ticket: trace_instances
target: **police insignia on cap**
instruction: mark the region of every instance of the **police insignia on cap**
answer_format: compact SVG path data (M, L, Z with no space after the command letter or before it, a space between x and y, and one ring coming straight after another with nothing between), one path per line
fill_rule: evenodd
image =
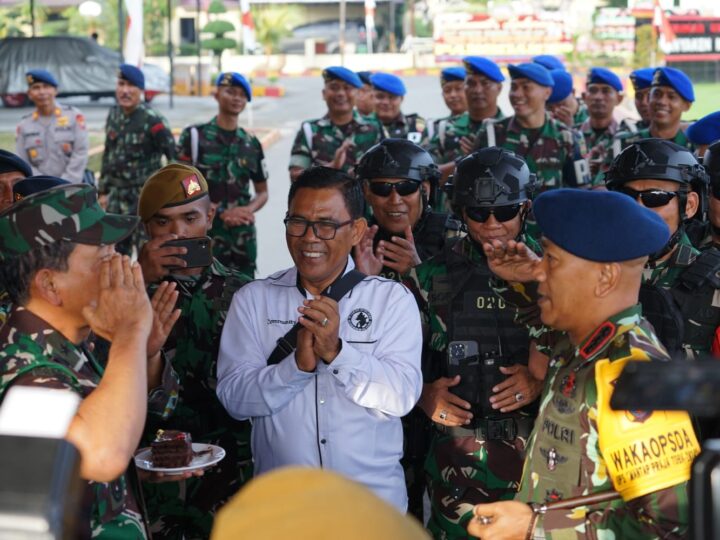
M14 195L14 200L15 202L19 201L23 199L23 195L22 195L19 193L15 192Z
M224 74L223 80L221 84L224 85L231 86L232 84L232 73L228 73L230 72Z
M34 78L31 74L27 74L29 75L26 75L26 79L28 84L32 84L34 82Z
M189 198L198 192L203 190L202 189L196 175L192 175L181 181L184 188L186 197Z
M653 75L652 84L653 86L660 85L661 85L663 72L660 70L656 70Z

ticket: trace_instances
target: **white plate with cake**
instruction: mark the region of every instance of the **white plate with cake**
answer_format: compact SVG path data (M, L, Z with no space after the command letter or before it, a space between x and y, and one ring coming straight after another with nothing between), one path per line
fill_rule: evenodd
M168 473L166 474L181 473L206 468L219 462L225 457L226 453L224 449L215 445L200 443L193 443L189 433L173 430L158 430L155 438L150 447L141 449L135 454L135 462L137 467L146 471Z

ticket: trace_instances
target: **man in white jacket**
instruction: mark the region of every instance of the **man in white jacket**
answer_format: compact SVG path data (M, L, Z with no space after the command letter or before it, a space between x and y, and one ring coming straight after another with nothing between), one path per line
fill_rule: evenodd
M230 414L237 419L253 419L252 446L256 474L289 465L331 468L366 486L404 512L408 502L401 462L403 437L400 418L409 412L419 398L422 382L420 363L422 339L419 312L413 297L402 284L374 276L365 277L344 294L337 295L356 274L350 252L361 239L367 226L363 214L363 198L360 184L340 171L318 166L304 172L290 188L288 213L285 220L287 245L296 266L247 285L235 294L223 331L218 364L218 396ZM285 336L297 324L295 331Z

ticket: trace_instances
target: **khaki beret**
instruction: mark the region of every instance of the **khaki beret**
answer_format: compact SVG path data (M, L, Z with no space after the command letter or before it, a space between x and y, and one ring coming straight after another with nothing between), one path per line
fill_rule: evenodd
M411 517L402 514L388 503L380 499L365 487L331 471L296 467L288 467L269 472L254 479L218 512L210 540L233 540L239 538L250 538L254 540L273 540L283 538L291 538L297 540L357 540L380 539L405 540L431 540L420 524Z
M138 208L138 213L143 223L147 222L162 208L183 205L201 198L208 194L208 185L201 172L196 168L186 164L174 163L168 165L157 171L147 179L140 193Z

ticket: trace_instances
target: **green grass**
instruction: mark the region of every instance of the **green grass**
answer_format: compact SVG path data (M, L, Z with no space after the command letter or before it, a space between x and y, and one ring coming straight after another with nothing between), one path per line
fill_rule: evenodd
M683 120L695 120L713 112L720 110L720 104L718 98L720 95L720 83L696 83L694 86L696 100L689 111L683 115Z
M15 133L6 133L0 133L0 148L13 152L15 152ZM101 152L89 157L88 168L95 172L99 172L101 166L102 154ZM89 136L91 149L104 143L104 133L100 132L90 132Z

